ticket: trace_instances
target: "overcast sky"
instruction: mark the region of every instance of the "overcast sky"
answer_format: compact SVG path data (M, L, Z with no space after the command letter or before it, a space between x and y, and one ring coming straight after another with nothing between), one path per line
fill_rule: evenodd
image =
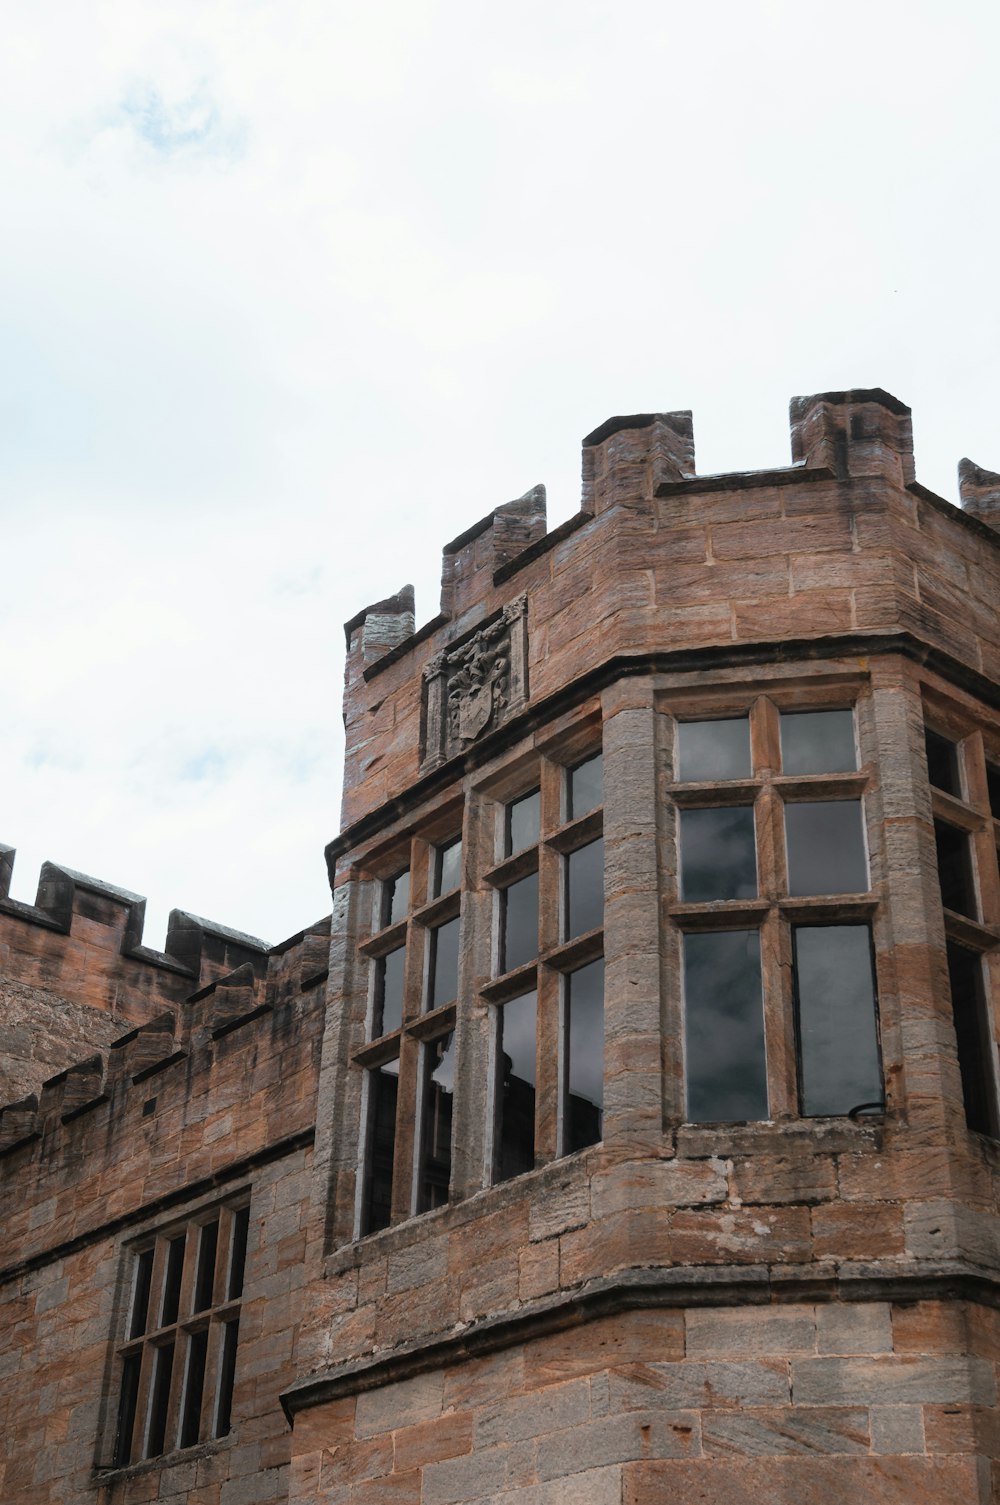
M0 841L18 847L12 895L33 900L41 861L52 860L148 895L146 943L162 947L169 908L186 908L276 942L329 910L322 847L338 830L344 619L411 579L421 621L436 611L441 545L496 505L544 480L555 523L579 506L579 439L610 414L692 407L701 472L788 463L787 402L792 394L880 384L913 406L918 478L953 501L960 455L1000 470L1000 322L997 305L1000 10L992 0L941 3L627 0L367 0L6 0L0 67L0 505L2 509Z

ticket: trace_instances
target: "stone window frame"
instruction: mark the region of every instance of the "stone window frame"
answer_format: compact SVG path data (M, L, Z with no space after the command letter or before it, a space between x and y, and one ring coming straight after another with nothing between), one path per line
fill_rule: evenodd
M462 900L466 885L466 850L461 805L453 801L430 822L396 841L376 865L369 936L358 945L359 955L368 967L368 991L363 1042L351 1052L351 1064L364 1071L358 1146L357 1190L353 1234L355 1240L383 1230L366 1228L365 1212L369 1188L372 1129L372 1073L396 1058L399 1063L389 1227L420 1212L421 1098L423 1047L456 1029L458 998L429 1011L424 1006L429 989L434 930L451 919L462 918ZM377 998L379 960L399 949L404 949L403 1016L399 1028L373 1038ZM459 883L440 896L435 894L438 853L458 839L463 841ZM391 924L384 925L386 888L404 867L410 872L408 913Z
M811 684L807 680L761 687L716 685L696 691L661 691L656 704L668 724L661 752L660 799L669 827L665 904L668 933L664 944L676 979L665 1023L667 1042L677 1041L672 1089L668 1082L668 1115L678 1123L704 1130L712 1125L687 1120L684 1056L683 934L755 929L760 933L762 1010L769 1111L767 1123L802 1120L793 930L798 925L831 926L849 924L867 927L870 939L875 993L875 1029L885 1091L885 1055L880 1001L884 993L878 931L883 888L875 872L877 775L868 685L855 675L838 684ZM860 802L869 887L864 893L809 896L789 894L784 817L784 805L812 801L856 800ZM758 881L758 898L686 902L679 893L680 810L736 806L753 807ZM854 772L804 775L781 773L781 713L852 709L859 766ZM677 777L677 722L749 717L751 757L751 777L731 780L682 781Z
M603 751L601 715L590 712L548 738L527 756L513 753L503 766L476 786L474 804L479 849L484 855L480 881L490 896L489 977L478 990L477 1007L487 1020L491 1039L486 1097L483 1185L497 1185L498 1081L495 1053L497 1012L507 1003L530 992L536 993L536 1067L535 1170L571 1153L566 1147L567 978L589 964L605 957L604 924L578 936L566 937L566 864L570 854L604 836L604 803L580 817L567 818L569 777L574 768ZM538 951L535 958L503 973L499 973L503 890L534 871L539 877ZM540 792L539 836L535 845L505 856L506 817L509 805L536 789Z
M1000 919L1000 818L992 813L986 767L1000 769L1000 717L991 723L985 710L944 692L939 684L921 684L922 726L956 746L962 791L960 797L934 786L925 767L931 817L967 835L978 916L968 916L941 906L945 940L981 957L985 1012L992 1040L991 1070L994 1120L1000 1121Z
M97 1466L117 1472L141 1470L201 1446L223 1444L232 1432L240 1317L244 1300L252 1191L247 1186L229 1196L146 1231L124 1246L108 1405ZM183 1440L192 1343L202 1333L207 1334L195 1439ZM211 1302L193 1311L203 1228L218 1224ZM162 1314L170 1246L185 1237L176 1315L170 1323L152 1325L156 1311ZM167 1396L154 1418L157 1354L172 1347L173 1353ZM134 1332L138 1287L146 1276L146 1320L141 1330ZM163 1446L150 1451L152 1426L163 1427ZM234 1282L234 1255L242 1242L237 1291L230 1295ZM127 1417L128 1435L122 1437L122 1423ZM153 1255L148 1267L143 1260L147 1253Z

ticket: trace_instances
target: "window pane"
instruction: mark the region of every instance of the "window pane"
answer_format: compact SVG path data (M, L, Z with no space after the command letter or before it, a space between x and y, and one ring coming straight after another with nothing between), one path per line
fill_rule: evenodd
M832 801L788 804L785 808L785 821L789 884L789 894L796 896L867 892L869 886L860 801Z
M768 1106L758 931L747 931L684 935L685 1051L688 1120L692 1122L748 1121L767 1119Z
M680 811L681 863L681 896L687 903L756 897L758 891L757 882L753 808L741 807L686 810Z
M430 941L431 947L428 1008L434 1009L457 998L460 918L456 917L432 931Z
M398 1058L369 1071L369 1158L365 1205L362 1229L363 1233L371 1233L388 1226L391 1219L391 1200L394 1159L399 1063Z
M532 992L509 1002L497 1011L497 1054L499 1075L498 1094L498 1144L496 1181L502 1181L532 1169L534 1165L535 1086L536 1080L536 994Z
M567 1089L564 1136L566 1154L599 1141L602 1137L604 1052L604 963L603 958L569 975L565 980L567 1019Z
M189 1337L180 1438L180 1447L187 1447L199 1442L200 1424L208 1340L208 1329L201 1329Z
M970 842L966 833L941 821L935 821L934 826L938 868L942 899L945 908L973 918L977 918L977 910Z
M160 1318L160 1327L172 1325L177 1319L178 1314L186 1239L186 1235L182 1234L170 1241L167 1255Z
M381 924L385 926L396 923L406 917L409 907L410 873L408 867L383 884L382 901L382 915Z
M505 823L505 855L513 855L536 844L539 838L540 824L540 791L536 790L506 806Z
M848 710L782 713L780 718L783 773L789 775L855 771L857 766L853 711Z
M248 1238L249 1216L250 1210L249 1205L239 1209L233 1214L232 1225L232 1236L229 1277L227 1291L228 1300L240 1297L243 1292L245 1264Z
M604 887L604 869L603 840L599 839L570 853L566 859L567 911L567 939L600 927L603 923Z
M989 803L991 812L994 818L1000 819L1000 767L987 763L986 772Z
M579 818L602 805L603 801L603 753L598 753L569 771L567 777L567 819Z
M501 939L500 972L506 972L534 959L538 950L538 874L533 873L501 892Z
M925 741L929 780L933 786L960 798L962 794L959 749L956 744L928 728L925 732Z
M225 1324L220 1369L220 1381L215 1436L220 1437L226 1435L231 1429L231 1415L239 1325L238 1318Z
M993 1070L993 1051L989 1023L981 957L954 943L948 943L947 950L950 985L966 1120L970 1129L996 1138L1000 1137Z
M123 1361L122 1376L113 1459L113 1467L123 1467L131 1461L132 1439L135 1421L140 1373L141 1355L136 1353L127 1356Z
M200 1233L195 1295L194 1311L199 1312L212 1305L216 1257L218 1241L218 1220L201 1227Z
M751 772L749 718L741 718L678 723L678 778L683 781L706 781L750 778Z
M869 930L866 926L839 926L831 927L796 927L794 936L801 1084L801 1110L805 1116L845 1115L864 1104L882 1104L883 1094L877 1035L875 993Z
M450 892L460 885L461 878L462 856L462 839L458 838L450 843L437 849L435 856L435 871L434 898Z
M155 1350L146 1453L146 1457L154 1457L164 1453L166 1426L175 1344L172 1342Z
M375 1015L373 1025L373 1039L388 1034L399 1028L402 1024L405 947L401 947L376 961L376 988Z
M448 1202L452 1159L452 1130L454 1091L455 1039L452 1032L426 1044L422 1052L422 1135L420 1181L418 1191L418 1211L424 1211L444 1205Z
M151 1278L154 1255L153 1247L143 1251L137 1258L135 1269L135 1286L128 1335L131 1339L146 1332L147 1326Z

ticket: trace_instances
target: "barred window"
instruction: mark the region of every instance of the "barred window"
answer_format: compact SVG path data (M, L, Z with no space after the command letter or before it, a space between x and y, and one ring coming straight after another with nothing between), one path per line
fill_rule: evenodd
M217 1206L136 1244L129 1254L129 1297L124 1340L119 1346L120 1386L112 1463L116 1468L226 1435L231 1428L234 1381L250 1214L249 1199Z

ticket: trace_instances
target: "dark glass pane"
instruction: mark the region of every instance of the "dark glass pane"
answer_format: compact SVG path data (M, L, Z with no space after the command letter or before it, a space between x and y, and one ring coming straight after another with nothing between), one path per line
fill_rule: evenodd
M160 1319L160 1327L171 1325L178 1317L186 1238L186 1234L182 1234L170 1241L167 1254Z
M147 1326L151 1279L154 1254L154 1249L150 1248L138 1254L135 1270L135 1284L128 1336L132 1338L145 1333Z
M883 1092L877 1035L875 990L869 930L866 926L835 926L831 927L796 927L794 937L799 1044L801 1067L801 1110L806 1116L845 1115L863 1105L882 1104Z
M853 711L848 710L782 713L780 721L783 771L786 775L813 774L855 771L857 766Z
M198 1312L212 1306L219 1226L217 1221L201 1226L200 1235L195 1290L195 1304L193 1310Z
M172 1342L155 1350L150 1408L150 1416L146 1452L146 1457L156 1457L164 1452L167 1416L175 1346Z
M603 923L604 875L603 840L599 839L570 853L566 859L567 913L566 940L600 927Z
M750 778L751 774L751 760L749 722L747 717L740 718L678 723L678 778L683 781L707 781Z
M501 940L500 973L506 972L534 959L538 950L538 874L534 872L501 892Z
M987 763L986 768L986 773L989 803L991 812L994 818L1000 819L1000 767Z
M540 824L540 792L536 790L506 806L505 855L513 855L536 844L539 838Z
M225 1323L221 1358L219 1392L215 1432L216 1437L225 1436L231 1429L231 1416L239 1326L239 1319Z
M603 760L602 753L598 753L569 771L567 779L567 819L579 818L602 805L603 801Z
M201 1329L189 1337L180 1438L180 1447L193 1446L199 1439L208 1339L208 1329Z
M232 1216L232 1237L229 1276L227 1290L227 1299L236 1299L242 1295L247 1247L250 1209L248 1205L237 1210Z
M959 749L955 743L928 729L925 733L925 741L929 780L933 786L960 798L962 797Z
M567 1097L565 1107L565 1149L567 1153L597 1142L602 1138L604 1053L604 960L600 959L566 977L567 1039Z
M405 962L405 947L401 947L376 961L376 1000L373 1039L388 1034L399 1028L402 1023Z
M456 999L458 990L458 966L460 918L456 917L431 931L430 948L429 1008L433 1009Z
M141 1354L135 1353L127 1356L123 1362L113 1461L113 1467L123 1467L131 1461L132 1439L136 1413L141 1360Z
M462 839L459 838L436 850L434 897L438 897L451 891L460 884L462 863Z
M369 1162L362 1233L371 1233L388 1226L391 1219L391 1200L394 1159L399 1063L398 1058L369 1071Z
M532 992L509 1002L498 1010L498 1146L496 1180L502 1181L532 1169L534 1165L535 1088L536 1080L536 994Z
M393 878L384 883L382 897L383 905L381 922L383 926L393 924L405 918L409 909L410 875L409 869L404 869Z
M681 854L681 898L689 903L756 897L758 892L757 882L753 807L732 807L680 811Z
M996 1138L1000 1137L992 1062L993 1052L984 983L981 956L949 941L947 948L950 986L966 1120L970 1129Z
M943 907L976 919L977 911L970 842L967 833L936 820L934 826L938 868Z
M452 1157L451 1153L454 1086L455 1045L453 1032L425 1044L423 1052L422 1067L422 1138L418 1209L424 1211L446 1204L449 1196Z
M789 893L793 896L867 892L869 883L861 814L860 801L832 801L788 804L784 807L788 864Z
M767 1119L768 1104L758 931L743 931L684 935L685 1051L688 1121L695 1122L749 1121Z

